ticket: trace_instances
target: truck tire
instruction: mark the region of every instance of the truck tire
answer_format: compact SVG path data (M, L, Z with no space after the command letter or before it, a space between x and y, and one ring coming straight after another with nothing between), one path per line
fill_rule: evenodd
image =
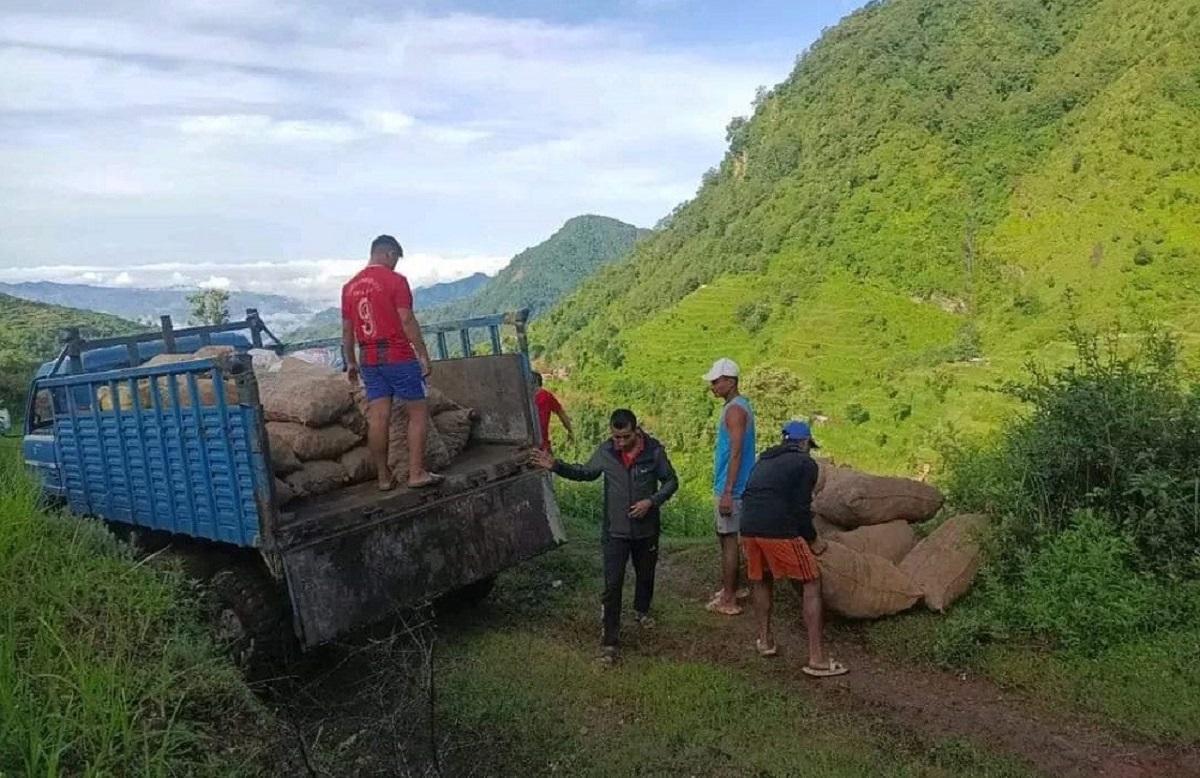
M217 638L249 680L254 681L276 676L297 656L297 647L284 593L261 564L254 564L255 560L240 561L225 565L214 574L208 584L211 607L211 616Z

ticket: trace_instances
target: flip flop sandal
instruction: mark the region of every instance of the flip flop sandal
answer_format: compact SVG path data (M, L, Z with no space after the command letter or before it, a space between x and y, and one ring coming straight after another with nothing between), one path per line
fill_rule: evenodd
M814 677L830 677L844 674L848 672L848 668L835 661L833 658L828 658L826 667L815 667L806 664L802 669L804 673Z
M768 646L760 640L756 640L755 647L760 656L765 657L775 657L778 653L777 646L773 645Z
M711 612L729 616L733 616L740 615L743 611L741 607L734 605L721 604L718 600L714 599L706 605L706 609Z
M444 481L444 476L434 473L429 473L426 479L417 482L409 481L407 485L409 488L416 489L437 485Z

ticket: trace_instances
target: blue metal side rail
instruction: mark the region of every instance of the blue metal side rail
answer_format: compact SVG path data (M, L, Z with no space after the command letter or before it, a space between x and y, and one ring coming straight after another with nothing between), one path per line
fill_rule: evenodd
M241 546L260 546L264 529L275 526L274 485L268 460L262 415L248 355L39 379L38 387L67 389L54 395L53 421L66 500L74 513ZM212 404L202 405L201 381L211 380ZM112 408L101 411L99 393L107 386ZM226 380L232 378L239 397L228 397ZM122 409L121 389L133 400Z

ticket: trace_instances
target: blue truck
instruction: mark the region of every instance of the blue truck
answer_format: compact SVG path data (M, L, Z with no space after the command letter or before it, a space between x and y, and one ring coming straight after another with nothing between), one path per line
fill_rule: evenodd
M38 369L29 391L23 442L24 458L49 496L72 514L104 520L115 529L186 549L185 561L212 585L220 617L241 656L273 656L284 645L312 647L446 594L485 597L497 573L565 542L549 475L527 464L527 450L540 444L525 331L526 311L423 327L435 363L429 383L477 414L468 447L446 470L447 480L433 489L378 491L372 482L279 505L268 438L252 363L256 348L284 355L323 349L340 364L341 339L289 344L277 340L252 308L242 321L176 330L165 316L158 331L91 341L68 329L59 356ZM146 366L146 362L159 354L192 353L205 346L233 347L209 358ZM149 386L147 403L112 402L124 392L134 397ZM188 402L202 396L202 383L211 388L209 400Z

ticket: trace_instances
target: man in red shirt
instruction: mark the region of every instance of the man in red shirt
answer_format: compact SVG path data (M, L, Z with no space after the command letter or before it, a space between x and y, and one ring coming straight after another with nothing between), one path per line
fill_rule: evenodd
M541 446L542 451L551 452L549 429L551 414L556 414L567 431L569 443L574 441L572 423L557 397L551 392L543 387L543 376L537 372L533 372L532 376L536 391L534 399L538 415L542 441Z
M361 375L368 403L368 444L377 468L379 489L387 491L396 485L388 464L389 431L393 399L407 403L409 416L408 433L409 463L408 486L415 488L433 485L443 480L442 476L425 470L424 459L429 420L425 381L431 370L429 355L413 310L413 296L406 278L394 270L403 252L398 240L389 235L382 235L372 241L369 264L343 286L341 301L343 328L343 347L349 380L356 383Z

